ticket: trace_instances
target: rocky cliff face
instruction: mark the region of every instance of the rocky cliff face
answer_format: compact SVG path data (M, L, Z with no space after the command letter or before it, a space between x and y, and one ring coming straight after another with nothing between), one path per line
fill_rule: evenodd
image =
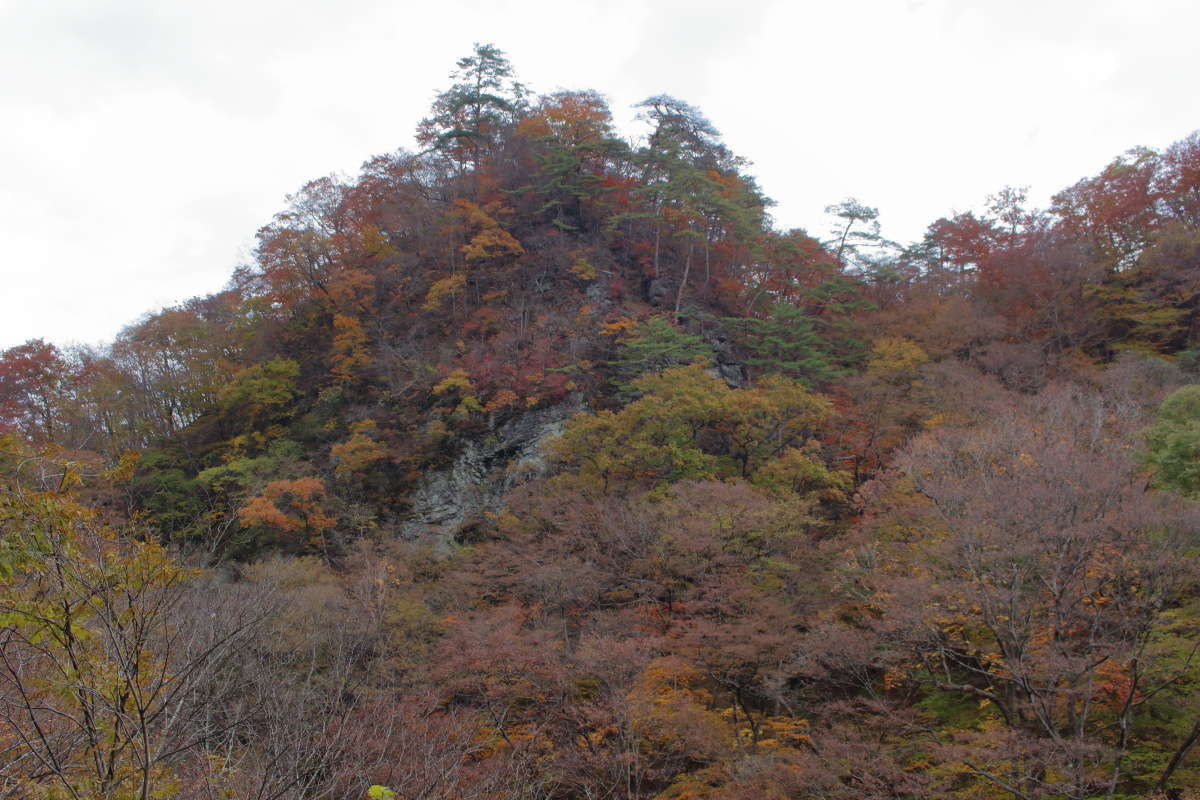
M430 543L438 550L448 549L464 529L485 513L499 511L506 492L522 482L544 474L547 466L541 445L560 434L567 418L582 409L581 400L575 399L554 406L526 413L495 428L488 436L468 441L449 469L428 473L411 496L412 516L402 529L404 538Z
M712 349L714 366L711 374L724 380L731 388L740 388L747 385L745 370L739 359L733 342L726 333L719 331L712 331L705 334L705 340Z

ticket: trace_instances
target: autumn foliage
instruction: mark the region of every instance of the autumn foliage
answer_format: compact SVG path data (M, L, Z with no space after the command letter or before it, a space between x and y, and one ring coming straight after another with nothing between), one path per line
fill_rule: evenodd
M222 291L144 316L105 347L61 347L35 338L0 354L0 796L43 798L427 798L431 800L826 800L1185 798L1200 792L1200 584L1194 562L1200 535L1200 142L1196 133L1161 151L1133 149L1035 209L1018 186L933 222L919 243L886 239L878 210L852 198L828 206L829 234L776 230L755 180L698 108L663 94L637 104L641 137L626 141L597 91L530 92L495 45L477 45L416 127L417 147L369 158L358 175L309 181L259 230L253 257Z

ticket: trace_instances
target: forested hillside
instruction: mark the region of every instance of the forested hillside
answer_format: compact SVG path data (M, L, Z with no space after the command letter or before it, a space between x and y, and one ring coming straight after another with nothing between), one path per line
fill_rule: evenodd
M478 44L417 126L416 148L369 158L356 177L312 180L259 232L254 256L220 292L148 314L103 348L61 348L35 338L0 355L0 797L475 800L700 800L1200 797L1200 271L1200 131L1161 151L1134 148L1034 209L1021 188L1002 187L975 212L947 215L911 245L886 240L875 209L848 198L807 231L776 229L755 179L698 109L665 94L639 104L644 137L620 138L603 95L588 90L530 94L498 48Z

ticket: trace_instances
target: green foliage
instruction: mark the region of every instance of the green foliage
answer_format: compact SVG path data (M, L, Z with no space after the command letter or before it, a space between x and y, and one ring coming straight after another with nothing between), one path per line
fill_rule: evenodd
M209 490L227 496L233 496L271 478L288 474L305 453L300 443L286 439L275 439L261 456L233 458L223 464L203 470L197 475L197 481Z
M814 448L810 446L805 448L792 447L784 451L776 458L769 460L755 472L752 481L755 485L780 494L792 493L799 494L815 493L819 498L833 504L845 503L853 488L853 478L848 473L832 469L820 459Z
M144 453L139 461L131 485L131 490L149 516L149 520L163 535L176 536L188 531L206 509L202 495L203 483L189 476L185 465L176 453L164 450L152 450Z
M914 706L929 716L936 724L952 729L964 730L976 727L983 720L996 718L998 714L993 706L980 703L979 699L959 692L944 691L932 687ZM929 683L935 683L932 676L927 677Z
M22 743L23 757L7 761L3 782L26 797L99 798L164 798L172 795L168 761L175 753L162 734L163 720L180 713L174 702L217 648L180 670L170 668L167 661L180 589L193 576L157 545L100 527L94 514L63 495L0 487L0 528L5 534L0 553L0 624L4 631L5 736Z
M1156 420L1144 433L1146 447L1143 456L1144 462L1153 472L1157 486L1177 492L1186 497L1200 500L1200 385L1189 385L1175 391L1161 405Z
M453 78L458 79L451 87L438 95L431 109L431 116L421 122L417 131L417 140L432 149L446 154L461 165L469 161L477 165L497 136L524 106L527 90L513 78L514 72L503 51L491 44L475 43L473 55L459 59Z
M603 169L608 159L627 155L628 146L613 133L611 115L603 97L596 92L558 92L545 98L517 127L516 132L537 143L538 169L531 184L521 189L535 194L542 202L539 213L550 215L550 221L561 230L577 230L584 221L585 201L593 200L605 191Z
M474 386L469 375L465 370L459 368L452 371L448 376L433 387L432 394L439 397L457 398L458 401L452 413L455 417L462 419L468 417L473 413L483 411L483 406L476 394Z
M0 579L10 579L45 562L56 549L68 551L73 549L72 538L73 514L68 512L68 506L52 495L27 493L13 487L0 487L0 529L5 533L0 539ZM8 624L7 610L0 608L0 624Z
M671 399L651 394L632 403L620 412L604 411L574 418L553 448L558 456L574 464L580 477L607 490L614 484L646 482L652 485L690 478L697 479L716 477L717 461L715 455L702 451L696 440L696 434L704 425L712 398L706 386L698 386L687 407L675 406ZM634 389L649 393L653 392L644 379L633 382Z
M1101 315L1112 324L1112 344L1116 349L1145 351L1152 353L1169 352L1171 342L1180 338L1181 333L1185 335L1188 322L1188 310L1164 302L1164 298L1155 295L1139 286L1141 276L1135 271L1118 273L1110 277L1103 283L1088 287L1087 296L1098 303Z
M777 373L796 379L811 387L826 385L843 375L846 371L838 363L828 339L818 332L817 320L798 307L787 303L776 303L766 318L735 318L725 320L736 332L740 343L748 353L744 363L761 373Z
M790 484L834 489L845 486L843 479L811 463L809 457L796 448L805 445L830 411L829 402L795 382L777 375L766 379L753 389L733 389L698 363L666 370L660 375L646 375L630 384L640 397L617 412L606 411L574 418L553 448L560 458L576 467L577 475L587 483L607 488L623 484L664 485L687 479L747 478L777 489ZM785 465L771 463L784 457Z
M1197 640L1200 635L1200 599L1193 594L1177 605L1162 612L1147 642L1146 653L1151 670L1146 683L1163 688L1147 698L1138 711L1137 722L1144 732L1140 742L1131 750L1131 774L1148 784L1153 784L1166 767L1178 743L1185 741L1200 712L1200 662L1197 658ZM1183 760L1174 776L1173 784L1194 787L1200 785L1200 768L1193 757Z
M1134 269L1108 276L1097 292L1104 303L1100 312L1112 323L1111 334L1119 347L1171 354L1200 344L1200 329L1196 326L1200 315L1200 230L1174 223L1155 233L1150 246L1143 252Z
M276 439L258 456L233 456L223 463L191 475L191 465L180 453L170 450L151 450L143 454L132 477L130 491L151 525L163 538L179 541L205 539L209 526L220 522L247 494L274 478L293 474L304 453L303 446L292 440Z
M866 206L853 198L848 198L838 204L827 206L825 211L839 220L828 243L839 266L852 265L863 271L872 270L877 266L877 252L891 244L881 236L878 209Z
M711 350L701 338L681 330L671 324L666 317L657 316L640 323L620 345L616 356L612 362L616 376L615 382L622 396L628 398L636 396L635 379L648 373L659 374L668 369L711 357Z
M222 418L234 429L241 433L262 431L290 416L298 391L296 384L300 370L299 363L290 359L277 359L248 367L238 372L220 392L217 399Z

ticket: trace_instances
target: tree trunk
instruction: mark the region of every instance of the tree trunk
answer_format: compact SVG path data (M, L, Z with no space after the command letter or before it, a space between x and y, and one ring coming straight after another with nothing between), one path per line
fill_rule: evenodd
M693 247L693 243L689 242L688 252L685 262L685 268L677 293L674 312L676 324L679 321L682 298L689 276L692 259Z
M1175 752L1155 787L1155 792L1164 792L1171 777L1192 749L1200 739L1200 720L1197 720L1188 735Z

